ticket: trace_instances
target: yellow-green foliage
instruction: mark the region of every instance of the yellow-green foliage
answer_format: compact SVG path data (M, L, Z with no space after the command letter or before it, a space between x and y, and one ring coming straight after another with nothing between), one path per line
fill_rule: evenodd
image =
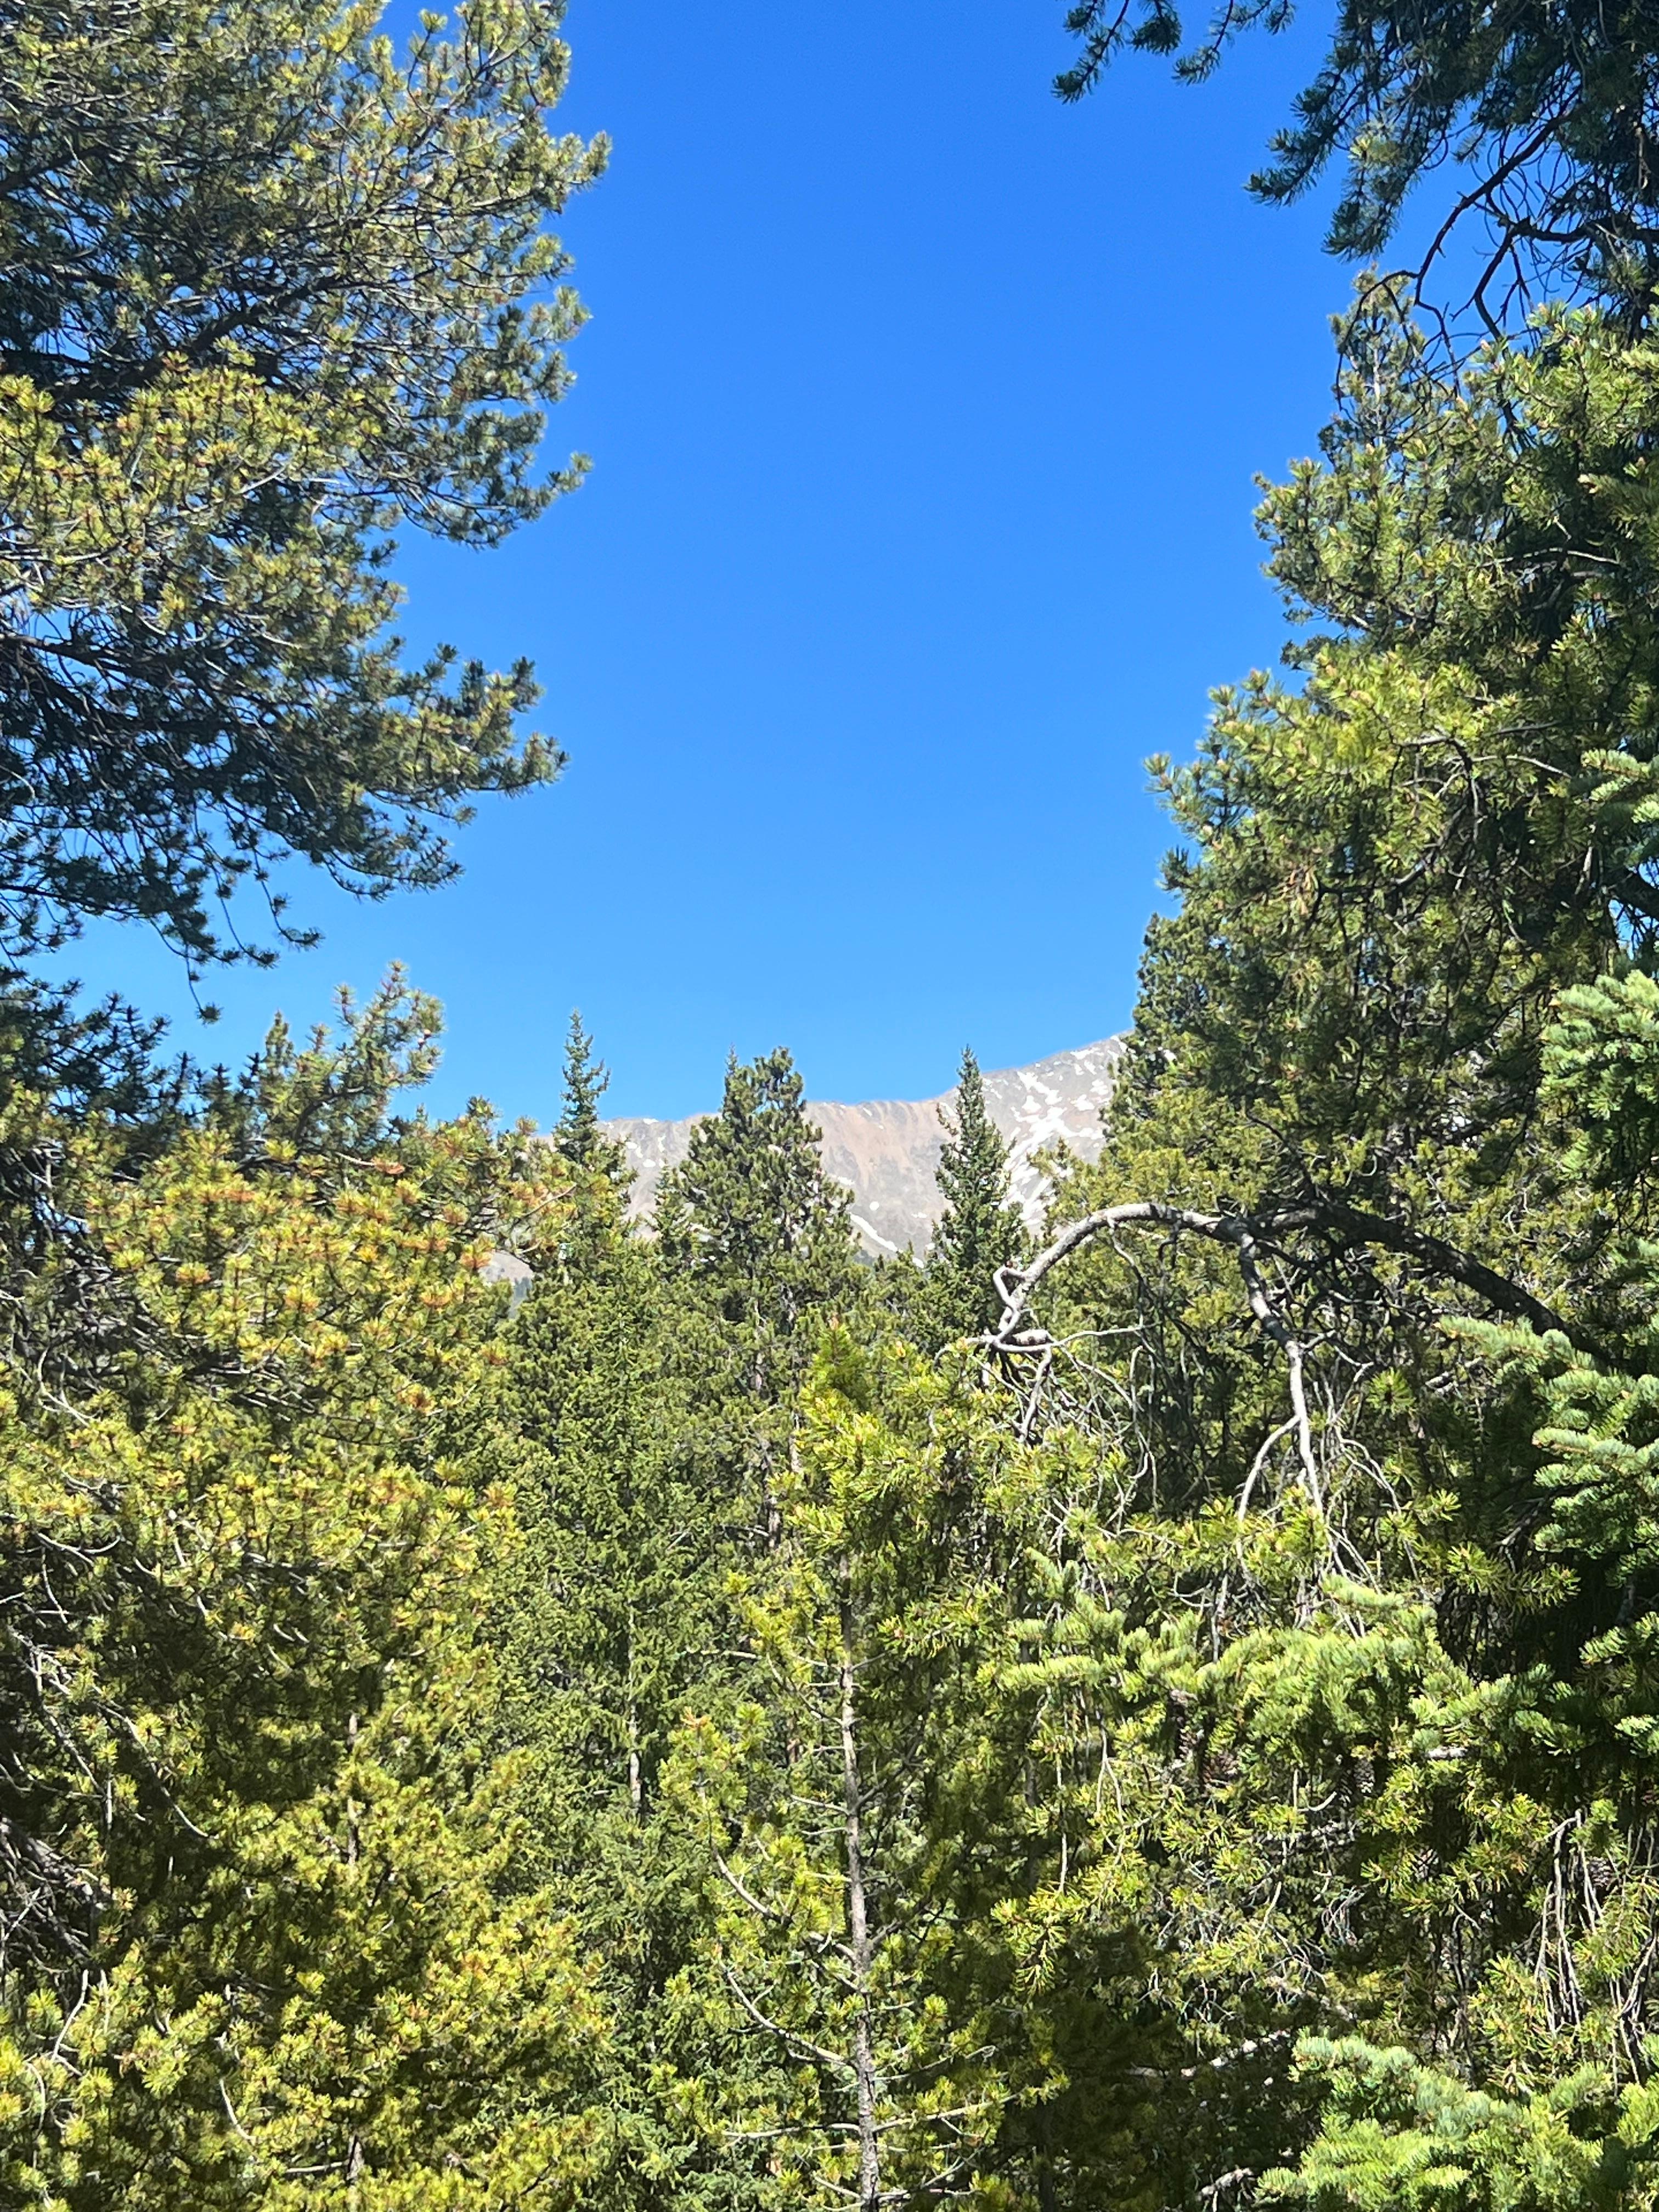
M597 2033L594 2008L551 1901L516 1884L511 1772L484 1756L494 1692L473 1626L493 1559L512 1539L511 1501L476 1485L475 1454L495 1418L502 1293L479 1284L483 1236L551 1203L521 1145L475 1117L441 1126L388 1124L386 1094L423 1052L426 1016L392 992L370 1006L341 1049L294 1052L279 1033L257 1075L149 1162L126 1171L110 1133L63 1128L33 1101L11 1101L0 1148L31 1174L47 1256L11 1318L9 1387L0 1404L0 1698L7 1725L0 1850L38 1881L8 1936L0 2076L0 2197L50 2207L453 2207L568 2201L586 2162L580 2083Z

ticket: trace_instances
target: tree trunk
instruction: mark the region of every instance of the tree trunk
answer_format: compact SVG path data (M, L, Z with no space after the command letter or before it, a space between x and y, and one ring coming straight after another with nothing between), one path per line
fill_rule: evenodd
M627 1759L629 1798L632 1814L636 1822L641 1819L643 1807L642 1765L641 1754L638 1709L635 1689L635 1644L633 1622L630 1617L629 1638L627 1698L625 1717L628 1753Z
M775 1556L781 1545L783 1516L775 1488L772 1441L765 1428L769 1413L766 1367L763 1354L757 1345L751 1372L750 1392L757 1410L756 1417L760 1425L758 1455L761 1484L765 1552L769 1557Z
M850 1960L854 2000L854 2049L859 2160L858 2212L878 2212L882 2199L878 2136L876 2120L877 2091L870 1992L872 1952L862 1831L862 1795L858 1765L853 1613L844 1568L841 1616L840 1717L844 1811L844 1835Z

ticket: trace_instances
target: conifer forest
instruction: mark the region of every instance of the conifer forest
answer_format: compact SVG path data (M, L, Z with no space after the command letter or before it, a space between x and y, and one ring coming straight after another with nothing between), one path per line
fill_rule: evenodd
M605 168L607 145L563 132L561 0L470 0L393 40L374 0L2 0L0 103L0 2207L29 2212L1655 2212L1659 2174L1659 12L1638 0L1334 0L1323 61L1264 156L1259 221L1322 179L1352 284L1331 419L1257 518L1291 630L1283 669L1219 690L1187 758L1154 763L1174 845L1100 1158L1052 1161L1046 1225L1027 1230L969 1054L939 1169L945 1212L925 1257L866 1258L786 1051L741 1062L642 1220L605 1111L604 1042L572 1022L551 1132L422 1108L439 1014L400 974L314 1036L276 1027L240 1071L181 1060L143 1009L60 989L52 958L94 921L148 923L196 979L307 940L301 864L370 896L444 884L470 800L548 781L556 751L522 735L532 672L409 657L389 635L391 532L491 547L580 478L538 455L583 312L550 224ZM1109 70L1204 76L1284 24L1285 0L1233 0L1209 23L1164 0L1079 0L1054 118ZM1421 261L1400 266L1402 214L1429 179L1453 188Z

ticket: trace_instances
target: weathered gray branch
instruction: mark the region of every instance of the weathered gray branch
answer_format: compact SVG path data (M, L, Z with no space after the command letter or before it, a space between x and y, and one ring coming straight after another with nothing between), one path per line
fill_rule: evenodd
M747 1993L728 1965L720 1960L721 1973L727 1988L752 2021L763 2030L829 2069L850 2075L854 2070L852 2063L846 2056L832 2051L768 2016Z
M1303 1348L1271 1296L1259 1262L1261 1249L1297 1233L1325 1234L1348 1246L1367 1245L1419 1261L1426 1269L1472 1290L1496 1311L1524 1322L1541 1334L1557 1334L1592 1358L1607 1358L1600 1341L1517 1284L1443 1241L1398 1220L1373 1214L1337 1200L1321 1200L1247 1214L1209 1212L1155 1200L1132 1201L1104 1208L1066 1224L1023 1269L1006 1265L994 1277L1004 1311L986 1340L991 1351L1045 1355L1053 1343L1046 1329L1024 1326L1031 1295L1057 1265L1094 1239L1125 1229L1167 1229L1196 1235L1234 1249L1249 1304L1259 1325L1285 1353L1299 1455L1310 1485L1316 1481L1304 1385Z

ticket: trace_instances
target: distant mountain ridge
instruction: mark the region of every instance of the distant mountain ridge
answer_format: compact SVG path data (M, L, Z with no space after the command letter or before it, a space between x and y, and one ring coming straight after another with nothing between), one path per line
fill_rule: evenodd
M823 1132L822 1153L827 1172L854 1193L853 1218L866 1249L872 1254L927 1249L939 1206L935 1176L944 1135L939 1113L954 1110L955 1090L924 1101L808 1102L808 1115ZM1124 1038L1115 1036L1020 1067L988 1073L984 1079L988 1109L1011 1149L1012 1190L1033 1224L1041 1218L1046 1185L1034 1156L1061 1143L1085 1159L1097 1157L1102 1141L1101 1114L1112 1095L1124 1050ZM618 1117L605 1127L623 1145L635 1178L632 1205L636 1213L648 1212L662 1173L684 1158L700 1115L677 1121Z

